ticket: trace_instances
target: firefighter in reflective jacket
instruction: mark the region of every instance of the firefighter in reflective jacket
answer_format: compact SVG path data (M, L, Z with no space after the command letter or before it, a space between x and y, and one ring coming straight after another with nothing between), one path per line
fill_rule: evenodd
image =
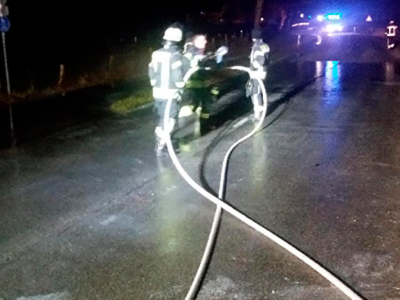
M191 72L192 74L188 80L186 87L185 95L190 101L190 108L194 113L201 104L201 109L200 118L205 120L209 118L213 101L210 95L209 87L207 84L207 72L205 71L217 67L222 62L223 56L227 54L229 48L222 46L214 53L205 53L207 42L206 35L198 34L192 37L192 39L187 41L184 48L184 67L186 74L186 78ZM218 92L214 87L210 92L215 96ZM192 73L194 70L198 70L196 72Z
M392 49L395 48L396 44L397 32L398 27L395 23L394 21L390 21L389 26L388 24L386 33L387 39L387 45L388 49Z
M202 110L200 114L200 118L208 118L209 115L207 107L209 106L210 101L207 88L205 84L205 75L206 73L202 67L203 63L206 59L206 55L205 51L207 43L206 35L199 34L194 36L186 42L183 53L185 60L184 59L185 71L186 73L190 70L201 68L192 75L187 83L185 94L185 98L187 98L190 102L189 108L194 112L202 103Z
M262 97L261 88L256 78L258 78L265 81L267 74L267 68L270 49L268 45L262 41L262 32L259 28L255 28L252 33L253 42L254 42L251 53L250 60L250 65L251 73L249 83L248 81L247 95L251 97L253 103L254 111L254 119L259 120L262 115L263 111L263 101Z
M171 134L175 125L179 110L178 101L184 87L184 74L182 62L182 55L177 45L182 39L182 30L177 27L171 27L166 30L164 37L164 47L152 53L152 59L149 65L149 76L153 90L153 97L155 101L155 111L158 116L158 123L155 132L157 141L156 152L158 156L164 155L166 148L166 138L167 134ZM172 103L169 116L168 127L164 129L164 117L167 101L172 98Z
M193 38L194 38L194 34L190 31L186 33L186 40L185 40L183 53L191 52L194 47Z

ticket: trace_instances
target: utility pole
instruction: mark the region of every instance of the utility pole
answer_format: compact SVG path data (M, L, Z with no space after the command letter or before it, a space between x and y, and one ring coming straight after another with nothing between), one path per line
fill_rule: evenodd
M255 10L255 23L254 21L255 28L259 26L261 21L262 12L263 8L264 0L257 0Z
M5 5L8 0L0 0L0 31L2 35L2 40L4 60L5 78L6 76L7 94L10 99L11 97L11 88L9 72L8 63L6 43L6 33L10 28L10 22L8 18L9 12L8 6ZM14 122L12 106L12 101L7 105L9 105L10 132L11 137L12 141L12 147L14 147L16 142L14 128Z

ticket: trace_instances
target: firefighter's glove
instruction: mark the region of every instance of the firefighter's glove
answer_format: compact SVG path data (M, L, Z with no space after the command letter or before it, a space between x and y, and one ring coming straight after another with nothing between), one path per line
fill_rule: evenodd
M220 47L215 53L216 61L217 65L218 64L222 62L223 58L228 52L228 48L225 46Z
M250 80L249 80L246 85L246 97L251 97L251 96L253 93L253 82Z
M182 94L183 96L183 90L181 90L177 92L175 96L176 101L181 102L183 97Z

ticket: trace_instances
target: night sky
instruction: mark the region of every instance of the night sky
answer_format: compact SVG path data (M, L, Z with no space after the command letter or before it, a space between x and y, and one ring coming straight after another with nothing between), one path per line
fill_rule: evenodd
M150 2L143 2L141 8L135 5L136 1L118 0L110 1L108 6L97 0L68 1L46 0L37 1L27 0L10 0L6 3L10 9L11 30L7 34L7 46L12 78L27 78L41 70L51 69L43 72L57 72L59 65L63 63L69 66L90 63L94 64L101 62L111 54L115 53L114 45L121 47L122 42L129 43L136 35L140 41L149 37L154 36L153 32L164 28L177 20L183 20L187 12L198 12L202 10L220 10L223 3L222 0L189 2L181 0L171 2L158 0ZM0 73L3 74L3 64L0 63Z
M10 18L13 22L13 29L21 34L34 35L53 32L55 34L71 34L71 31L88 33L103 32L128 28L137 29L139 24L156 24L164 19L181 17L188 11L214 10L219 11L223 4L235 2L240 3L254 2L256 0L206 0L190 1L178 0L170 1L154 0L150 2L143 1L143 8L135 7L135 1L118 0L110 1L108 6L100 3L105 3L97 0L67 1L45 0L38 1L26 0L9 0L10 12ZM283 0L266 0L265 4L274 2L281 3L302 3L317 7L348 5L346 4L356 5L367 10L378 8L390 12L399 1L394 0Z
M19 62L31 60L35 57L39 59L50 59L55 56L58 61L57 53L62 52L61 56L69 55L71 51L79 52L80 48L95 47L98 43L100 52L106 40L115 40L128 35L147 37L151 29L162 28L172 23L176 20L184 20L185 12L207 10L220 10L224 0L190 2L181 0L171 2L158 0L150 2L143 1L144 6L139 8L134 1L118 0L110 1L108 6L97 0L67 1L43 0L39 1L25 0L9 0L7 4L10 8L11 31L7 33L10 55L18 58Z
M110 32L110 31L130 29L137 32L140 24L141 31L144 23L148 27L167 20L182 17L189 11L220 11L223 4L235 2L240 3L256 2L245 0L204 0L192 1L176 0L172 1L154 0L150 2L144 1L142 9L135 6L135 1L118 0L110 1L108 6L97 0L67 1L43 0L39 1L25 0L9 0L10 12L10 18L12 22L13 30L22 35L29 36L45 35L47 39L49 34L58 35L82 35ZM399 5L397 0L280 0L265 0L266 4L271 2L284 3L303 3L311 7L338 7L350 4L366 10L380 8L385 11L392 12L395 4Z
M97 0L67 1L47 0L36 1L28 0L9 0L7 4L10 8L11 31L7 34L8 47L12 65L41 65L46 61L51 61L57 64L78 56L84 59L83 52L87 56L97 53L104 52L106 42L111 44L122 37L135 36L142 38L151 36L153 29L163 28L177 20L183 21L187 12L214 11L220 11L223 5L229 3L235 3L252 8L256 0L208 0L188 1L180 0L176 1L154 0L150 2L143 1L145 5L141 8L135 5L135 1L119 0L110 1L108 6ZM343 5L357 6L365 10L379 8L383 11L390 12L399 6L398 0L332 0L328 1L320 0L265 0L265 4L273 3L286 4L297 3L299 7L305 6L312 7L323 7Z

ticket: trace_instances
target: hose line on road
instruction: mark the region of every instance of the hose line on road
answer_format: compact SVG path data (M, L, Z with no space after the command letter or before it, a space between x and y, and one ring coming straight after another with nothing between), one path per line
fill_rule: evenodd
M208 263L209 262L216 239L222 213L222 207L219 205L217 205L212 225L206 247L197 272L191 286L189 291L185 299L190 300L194 299L200 287L202 280L204 277ZM268 104L266 91L262 98L264 99L263 106L263 113L259 121L253 130L248 134L233 144L229 149L225 155L222 166L221 172L218 199L225 199L225 192L227 175L229 159L235 148L243 142L250 138L261 128L264 121L266 117L267 111L267 106ZM238 70L248 72L248 69L243 67L234 67L231 69ZM259 85L263 85L263 82L258 78Z
M191 178L182 166L174 150L172 143L170 134L166 134L166 139L168 151L172 161L179 173L189 185L199 193L217 206L216 212L211 230L204 254L192 285L185 300L194 299L199 288L211 254L217 233L222 210L224 210L271 240L292 254L305 263L325 278L334 285L350 299L355 300L362 300L363 298L358 295L342 281L315 261L281 238L254 221L223 201L224 196L227 171L230 156L235 148L241 143L245 141L255 134L261 127L267 113L267 101L263 102L263 113L259 123L249 134L242 138L232 145L225 156L222 169L219 193L219 199L207 191ZM164 120L164 128L168 128L169 114L172 102L172 98L167 101ZM266 101L267 97L266 89L263 82L259 79L257 79L260 85L263 97ZM230 68L250 73L250 69L240 66Z

